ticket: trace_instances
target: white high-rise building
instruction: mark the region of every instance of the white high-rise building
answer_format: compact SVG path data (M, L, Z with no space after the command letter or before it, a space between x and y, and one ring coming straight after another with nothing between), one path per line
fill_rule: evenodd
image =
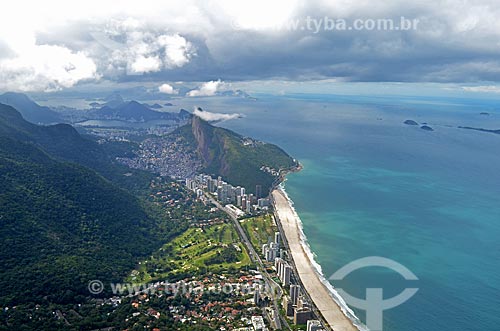
M277 273L279 273L279 268L281 264L282 263L284 262L282 258L278 257L275 260L275 268Z
M293 305L297 305L298 301L299 293L300 295L300 286L298 285L290 285L290 295L291 301Z
M275 260L276 256L276 250L269 247L266 250L266 252L265 257L267 262L273 262Z
M282 282L284 286L288 286L290 285L290 281L292 269L289 265L286 265L284 268L284 270Z
M307 323L307 331L318 331L323 330L322 326L319 320L308 320Z
M275 259L279 262L275 262L275 266L277 273L278 277L284 286L286 286L290 285L290 281L292 270L291 266L285 261L280 258Z
M266 252L268 248L268 244L263 244L262 247L262 255L264 255L265 257L266 253Z
M275 232L274 237L274 241L279 247L281 240L281 236L280 232Z
M243 196L245 193L245 188L238 186L234 189L236 196Z
M277 245L275 243L272 243L268 244L264 244L262 247L262 253L266 260L266 261L271 262L275 261L276 258L279 252Z

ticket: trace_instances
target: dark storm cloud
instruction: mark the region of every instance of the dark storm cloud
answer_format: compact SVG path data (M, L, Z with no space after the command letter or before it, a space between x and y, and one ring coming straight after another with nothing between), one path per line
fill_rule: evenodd
M81 19L36 32L37 44L59 45L74 53L81 52L94 62L97 68L94 78L120 82L206 81L220 79L228 81L261 80L269 79L306 80L332 78L343 81L454 82L500 81L500 6L493 0L460 1L442 0L411 3L395 0L382 3L362 0L355 3L351 1L313 1L300 3L289 20L276 27L236 29L230 17L222 16L211 7L198 3L197 17L179 21L155 19L122 17L94 20ZM350 27L356 19L367 20L390 19L398 26L402 17L408 20L418 20L417 28L408 31L394 30L333 30L325 28L325 19L345 22ZM0 39L0 58L10 56L8 44ZM290 22L299 22L296 29L291 29ZM15 71L9 66L9 73L15 77ZM307 18L314 25L305 26ZM50 83L52 77L45 77Z

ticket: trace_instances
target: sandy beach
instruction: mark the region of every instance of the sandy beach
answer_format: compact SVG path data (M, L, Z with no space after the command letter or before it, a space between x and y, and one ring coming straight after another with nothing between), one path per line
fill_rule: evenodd
M339 305L335 302L326 286L322 283L319 276L316 272L312 263L303 248L301 241L299 225L299 220L293 210L283 192L279 189L276 189L271 193L274 201L276 215L280 223L285 236L299 277L304 287L305 291L309 294L315 305L331 328L336 331L358 331L351 321L342 311Z

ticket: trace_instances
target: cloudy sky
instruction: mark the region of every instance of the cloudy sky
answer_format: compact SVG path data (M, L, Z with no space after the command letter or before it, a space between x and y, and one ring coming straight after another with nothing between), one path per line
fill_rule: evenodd
M370 0L263 0L239 1L232 0L94 1L31 1L17 0L3 4L0 14L0 89L33 92L69 90L92 84L157 84L160 92L173 95L178 94L178 82L197 82L191 96L211 95L229 82L282 81L389 82L464 84L469 92L499 93L500 69L500 5L497 0L420 0L412 2L401 0L376 1ZM342 29L342 21L351 26L357 19L363 22L392 19L397 29ZM412 29L398 28L402 18L419 23ZM326 19L337 23L337 30L327 26Z

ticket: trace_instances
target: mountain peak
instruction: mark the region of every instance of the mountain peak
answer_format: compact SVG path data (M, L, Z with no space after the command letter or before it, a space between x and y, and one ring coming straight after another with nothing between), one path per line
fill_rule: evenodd
M22 116L16 109L11 106L6 104L0 103L0 120L10 121L11 120L22 120Z
M191 113L184 109L180 109L179 114L179 116L183 119L187 119L192 117L193 115Z
M281 149L275 145L254 141L250 145L246 138L232 131L212 125L196 115L192 115L191 123L176 130L173 134L180 134L191 146L198 156L203 165L203 169L205 173L224 177L230 184L243 186L250 192L254 192L255 185L261 185L265 191L270 189L277 178L270 173L262 171L262 167L267 167L277 170L287 170L296 167L295 161Z
M24 119L30 122L35 123L51 124L61 122L59 115L48 107L38 105L36 102L29 98L26 94L15 92L6 92L0 96L0 103L2 103L13 107L20 112Z
M21 100L26 102L30 102L34 103L34 101L25 94L24 93L16 92L4 92L0 97L1 98L16 98L17 100Z
M121 105L125 102L121 95L117 93L114 93L105 98L104 99L105 103L103 104L112 108L117 107Z

